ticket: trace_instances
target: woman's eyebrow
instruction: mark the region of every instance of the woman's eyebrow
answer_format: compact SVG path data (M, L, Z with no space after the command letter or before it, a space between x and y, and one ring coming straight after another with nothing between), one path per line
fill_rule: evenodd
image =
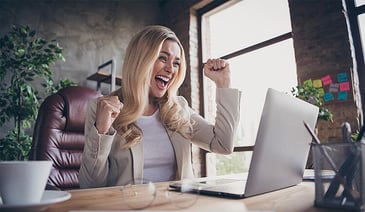
M165 51L161 51L161 53L165 54L170 57L172 54L169 52ZM181 58L177 57L175 59L180 61L180 59Z

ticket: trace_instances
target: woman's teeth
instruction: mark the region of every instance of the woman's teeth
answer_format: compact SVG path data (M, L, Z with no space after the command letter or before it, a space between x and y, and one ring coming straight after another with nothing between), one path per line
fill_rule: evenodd
M169 80L169 78L162 76L159 75L155 77L155 79L163 83L163 86L166 86L168 84Z

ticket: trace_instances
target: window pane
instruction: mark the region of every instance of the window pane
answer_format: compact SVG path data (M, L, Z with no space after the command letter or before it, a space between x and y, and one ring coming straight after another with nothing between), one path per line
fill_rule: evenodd
M203 30L210 34L210 43L208 45L210 49L210 57L219 57L247 47L291 31L291 25L288 4L287 0L243 0L245 1L240 1L234 5L214 14L208 14L202 17L204 21L209 23L209 27L205 28L206 24L203 24Z
M234 174L239 173L248 172L249 166L252 157L252 153L251 151L247 151L245 152L235 152L229 155L220 155L212 153L207 153L208 165L213 164L215 164L211 166L215 166L215 169L208 169L208 176L218 176L228 174Z
M238 136L236 145L252 145L254 143L267 89L270 87L285 92L290 93L292 87L296 86L297 84L296 66L294 58L294 53L292 39L281 42L229 60L232 77L232 86L242 91L241 114L241 125Z
M242 91L241 111L240 124L235 139L235 146L242 146L253 145L255 141L258 126L267 89L270 87L281 91L290 93L292 87L297 86L297 80L295 58L292 38L287 40L229 59L232 77L232 87L237 88ZM224 5L224 9L216 9L204 15L202 19L203 60L220 57L228 54L287 33L291 31L290 16L287 0L273 0L269 1L257 0L244 0L232 5L230 0L231 6ZM207 154L207 172L208 176L217 175L247 171L250 162L251 154L246 152L237 152L232 155L226 156L211 154ZM215 106L215 86L206 78L204 77L205 117L212 122L214 122ZM234 25L226 23L236 23Z
M365 4L365 0L355 0L355 4L356 6L360 6Z

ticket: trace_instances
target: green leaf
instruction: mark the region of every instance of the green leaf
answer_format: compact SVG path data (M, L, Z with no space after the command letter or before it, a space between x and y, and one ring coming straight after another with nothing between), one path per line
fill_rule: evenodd
M36 34L35 30L31 30L33 31L30 31L29 35L30 37L34 37L35 33Z
M315 87L311 84L302 84L304 85L299 85L291 89L291 91L292 95L298 98L308 102L319 107L319 112L318 119L324 120L327 121L332 121L333 115L331 111L324 107L324 103L323 96L318 88Z
M62 50L56 41L50 41L36 36L36 32L27 26L12 25L10 31L0 38L0 126L6 124L15 126L5 137L0 138L0 160L4 159L8 160L17 159L26 159L30 150L31 138L30 134L32 130L29 130L33 125L38 113L39 107L39 102L43 97L48 95L50 90L54 90L57 88L52 78L53 72L50 66L58 60L64 60Z
M23 49L19 49L14 53L18 56L21 56L25 54L25 50Z

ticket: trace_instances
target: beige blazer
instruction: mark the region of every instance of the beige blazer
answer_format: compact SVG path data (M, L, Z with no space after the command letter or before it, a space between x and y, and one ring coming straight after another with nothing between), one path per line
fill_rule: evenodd
M79 179L81 188L99 187L120 185L124 185L134 180L143 179L143 144L138 144L128 149L121 149L119 145L126 142L119 134L109 135L99 135L94 125L96 113L96 99L90 103L85 125L85 136L86 138L79 175ZM191 157L191 142L205 150L212 152L223 154L229 154L233 152L233 139L239 120L240 114L240 99L241 95L239 91L235 89L225 89L217 88L216 97L217 110L215 124L208 123L205 119L191 109L183 97L179 97L179 103L190 111L191 117L195 122L193 126L193 133L192 140L188 140L184 138L178 133L167 130L170 139L173 146L177 162L176 176L177 180L194 177L193 173Z

